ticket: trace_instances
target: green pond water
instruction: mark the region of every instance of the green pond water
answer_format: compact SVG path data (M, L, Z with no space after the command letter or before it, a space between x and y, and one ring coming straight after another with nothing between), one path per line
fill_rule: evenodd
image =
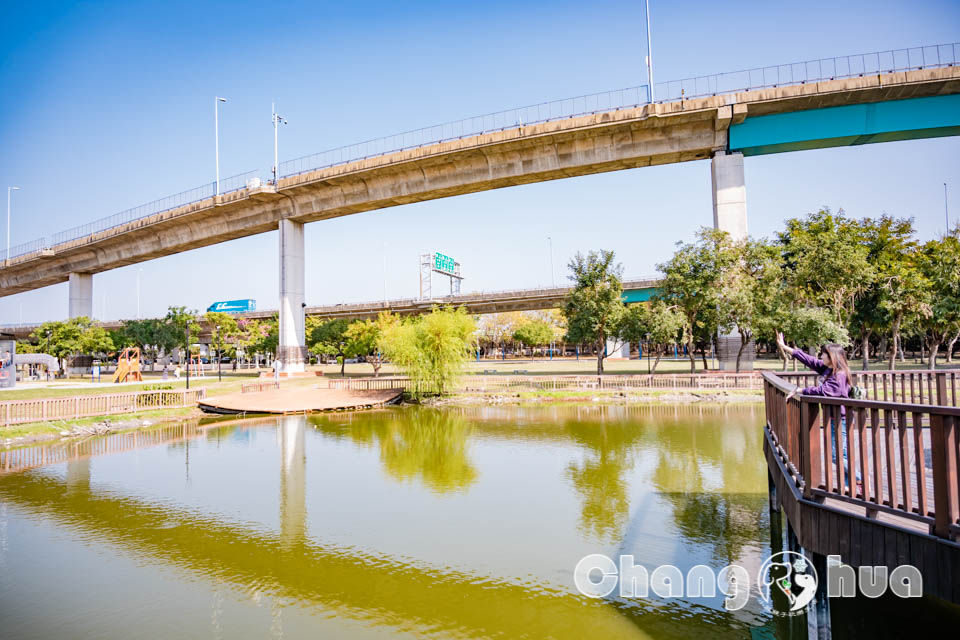
M0 471L0 638L368 638L391 637L482 638L806 638L806 619L772 617L755 597L739 612L725 611L722 594L705 598L587 598L574 588L574 567L587 554L628 555L649 568L671 563L684 572L701 563L717 571L735 562L754 574L771 551L766 469L762 453L763 406L725 407L394 408L364 413L293 416L166 427L75 444L50 446L32 462ZM834 637L885 637L916 629L915 618L957 624L956 610L925 599L908 601L855 599L834 605Z

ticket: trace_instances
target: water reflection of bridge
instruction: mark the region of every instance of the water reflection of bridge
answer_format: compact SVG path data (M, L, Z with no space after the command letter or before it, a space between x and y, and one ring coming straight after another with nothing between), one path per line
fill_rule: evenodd
M323 543L308 537L305 432L310 423L303 416L287 416L258 423L276 425L280 456L279 531L273 532L254 526L224 521L222 516L118 493L115 488L99 488L90 481L96 454L128 450L135 441L143 446L166 444L178 447L201 435L210 438L234 425L204 429L189 425L155 431L154 441L145 432L112 436L65 447L46 453L47 464L57 459L68 464L63 480L44 470L32 470L35 461L45 455L21 453L27 471L0 476L0 500L83 533L86 538L198 575L208 581L228 583L243 591L251 590L367 623L422 632L538 637L561 635L627 637L677 628L678 620L693 634L737 636L742 627L732 626L728 613L704 608L692 616L689 603L598 602L553 586L416 562L363 549ZM432 476L424 469L434 463L425 451L437 446L441 425L428 416L419 435L359 430L355 438L371 436L382 448L382 456L395 456L396 473L417 473L424 481L444 490L455 490L463 480L459 467ZM600 461L622 459L624 450L636 442L630 435L608 431L578 436L585 447L607 446L607 453L596 453ZM569 439L571 433L562 428L537 430L544 436ZM459 437L441 444L447 453L458 450ZM491 422L487 437L499 437L498 420ZM335 422L322 420L329 428L324 436L334 435Z

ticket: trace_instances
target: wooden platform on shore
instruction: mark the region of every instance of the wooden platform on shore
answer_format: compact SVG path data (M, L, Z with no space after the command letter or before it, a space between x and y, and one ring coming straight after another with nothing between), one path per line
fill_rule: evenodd
M229 414L260 413L283 414L362 409L380 407L397 401L402 394L402 389L358 390L308 388L280 389L249 393L237 393L207 398L197 402L200 408L209 413Z

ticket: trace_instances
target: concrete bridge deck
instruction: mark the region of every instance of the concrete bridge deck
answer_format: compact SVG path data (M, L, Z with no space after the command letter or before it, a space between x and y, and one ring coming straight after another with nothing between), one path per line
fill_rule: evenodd
M728 130L748 118L826 108L960 93L960 67L952 66L801 84L621 109L503 130L386 154L279 179L279 184L239 190L186 205L6 260L0 271L0 298L69 280L71 273L88 275L242 237L276 230L281 220L306 223L427 200L523 184L617 170L710 158L730 151Z

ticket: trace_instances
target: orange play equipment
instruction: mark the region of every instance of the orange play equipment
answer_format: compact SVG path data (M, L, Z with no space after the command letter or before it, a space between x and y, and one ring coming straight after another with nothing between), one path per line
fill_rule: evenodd
M141 381L143 380L140 368L140 349L137 347L129 347L124 349L118 357L117 368L114 374L113 381L115 383L130 381Z

